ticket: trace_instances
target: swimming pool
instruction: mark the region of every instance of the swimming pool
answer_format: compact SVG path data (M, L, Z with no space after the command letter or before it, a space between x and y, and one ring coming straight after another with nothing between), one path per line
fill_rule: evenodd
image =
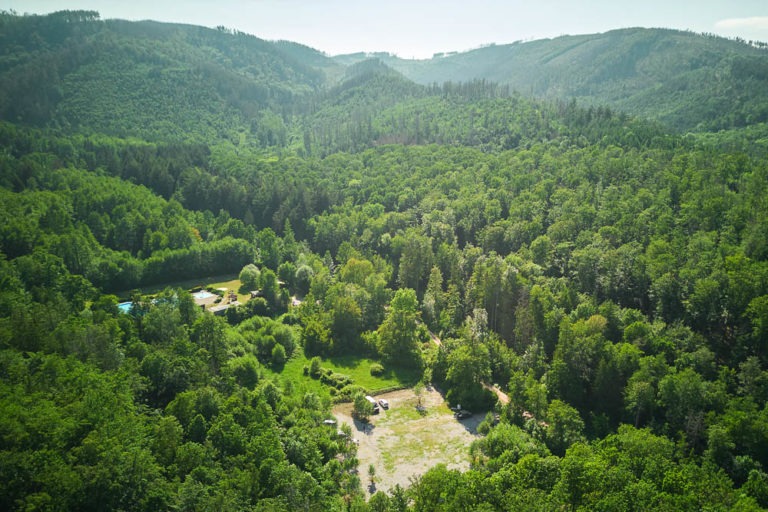
M215 295L211 293L206 290L201 290L199 291L192 294L192 295L195 300L202 300L210 298L214 296Z
M132 307L132 303L133 302L129 301L127 302L123 302L118 304L118 308L121 313L130 313Z

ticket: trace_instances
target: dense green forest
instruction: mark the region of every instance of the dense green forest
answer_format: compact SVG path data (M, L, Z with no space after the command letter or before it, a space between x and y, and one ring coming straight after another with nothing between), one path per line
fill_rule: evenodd
M630 30L595 36L515 44L510 50L551 55L589 46L563 98L494 76L458 75L416 83L387 59L331 58L295 43L266 41L230 30L146 22L102 21L96 12L65 11L42 17L0 13L0 482L1 510L692 510L760 510L768 507L768 140L766 127L768 50L762 45L678 32ZM402 386L432 382L450 404L491 413L466 451L466 472L437 465L404 486L367 495L350 433L328 428L332 405L369 392L355 379L320 366L336 357L373 359L379 373L391 370ZM258 296L216 315L201 310L182 281L237 274L244 291L259 290ZM625 52L640 69L688 58L685 78L657 74L657 85L620 77L630 94L618 100L616 80L601 91L591 89ZM721 90L689 90L691 81L725 71ZM660 100L677 102L669 117L646 109ZM291 361L309 360L300 379L288 371ZM477 62L472 52L432 62ZM511 400L503 405L487 388L495 383ZM485 56L511 48L478 49ZM560 67L547 80L565 80Z
M767 120L765 82L768 77L765 59L766 43L758 41L730 40L711 35L662 29L628 28L599 34L572 36L500 45L492 44L469 52L442 54L423 60L407 60L385 53L357 54L335 57L339 62L348 64L372 57L378 58L418 83L427 84L484 79L509 86L524 93L552 99L577 99L583 103L598 106L605 105L648 118L659 120L677 129L710 131L750 125Z

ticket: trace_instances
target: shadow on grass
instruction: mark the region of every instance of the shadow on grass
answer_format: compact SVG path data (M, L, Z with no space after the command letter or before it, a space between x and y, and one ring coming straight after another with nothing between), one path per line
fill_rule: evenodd
M354 379L356 374L361 381L363 372L367 377L383 381L390 381L402 387L410 387L414 385L421 379L422 375L420 370L411 368L389 365L385 365L385 371L379 375L369 375L370 366L374 364L384 364L379 361L368 357L349 355L325 357L323 362L327 362L340 372L349 372Z
M392 379L396 380L406 387L412 387L420 380L422 375L420 371L410 368L394 367L386 369L382 376L387 379Z
M355 369L359 368L366 359L362 357L354 356L332 356L327 358L327 361L340 368L349 369Z

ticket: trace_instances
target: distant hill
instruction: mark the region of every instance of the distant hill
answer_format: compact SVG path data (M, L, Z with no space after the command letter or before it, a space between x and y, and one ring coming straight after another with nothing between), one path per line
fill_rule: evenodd
M654 119L680 130L715 130L750 125L768 120L768 48L723 38L673 30L632 28L591 35L569 36L503 45L493 45L467 52L448 54L425 60L406 60L384 53L372 55L414 81L425 84L484 79L505 84L525 95L562 99L574 98L588 105L606 105L637 115ZM354 54L335 57L339 62L348 65L371 54Z
M226 139L236 145L250 139L262 147L307 146L341 149L361 148L373 141L402 140L401 129L388 128L401 113L388 113L389 119L375 121L376 115L402 102L457 90L469 84L467 91L482 91L483 98L497 84L522 96L569 102L574 99L582 106L607 107L662 123L676 130L705 132L752 126L768 121L768 48L721 38L663 29L624 29L605 33L490 46L468 52L443 54L427 60L405 60L386 53L360 53L331 57L309 47L286 41L270 42L237 31L146 21L101 20L95 11L64 11L44 16L19 16L0 12L0 119L29 126L157 140L207 142ZM424 140L422 106L406 108L415 125L407 140ZM361 141L350 146L337 144L340 139Z
M26 16L0 15L0 88L4 93L0 98L0 118L28 125L82 129L124 136L182 139L194 132L207 138L233 137L236 131L253 127L266 107L277 110L318 89L327 79L322 69L323 58L331 68L335 64L318 52L293 45L271 43L243 33L184 25L151 22L101 21L94 11L66 11L45 16Z

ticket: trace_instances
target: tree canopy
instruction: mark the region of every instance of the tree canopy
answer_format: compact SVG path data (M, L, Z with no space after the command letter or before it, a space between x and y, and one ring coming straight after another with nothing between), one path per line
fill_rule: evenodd
M64 11L47 16L0 15L0 314L0 508L103 510L211 509L254 510L590 510L598 509L755 510L768 506L768 218L763 46L699 35L632 30L579 39L605 45L638 66L675 65L650 54L671 39L683 45L675 58L689 63L677 80L640 94L623 59L586 66L568 84L585 88L610 71L605 89L583 89L591 103L530 98L487 80L418 84L387 66L392 58L350 64L289 42L271 43L235 31L146 22L104 21L91 11ZM373 361L370 377L404 372L439 389L451 406L489 414L467 455L468 471L435 466L410 483L365 499L354 444L344 429L328 428L331 403L348 400L370 415L363 384L329 367L327 361ZM216 276L237 279L252 299L229 307L221 317L200 309L183 282ZM597 101L616 90L620 71L638 111L654 119L630 116ZM648 114L644 94L678 102L669 117ZM582 52L563 38L525 48ZM698 133L682 135L661 122L688 127L696 119ZM723 79L717 96L708 88L714 72ZM688 95L683 88L694 79L707 85ZM491 60L501 47L477 53Z

